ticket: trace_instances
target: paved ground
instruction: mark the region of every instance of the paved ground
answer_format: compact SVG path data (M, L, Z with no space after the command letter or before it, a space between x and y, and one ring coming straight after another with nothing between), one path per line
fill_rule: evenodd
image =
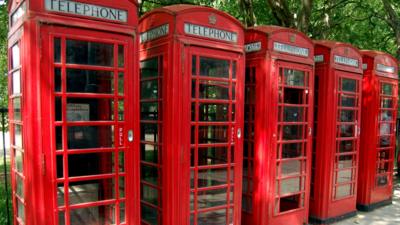
M398 181L394 193L393 204L382 208L377 209L374 211L368 213L362 212L358 212L357 216L335 224L336 225L400 225L400 184Z

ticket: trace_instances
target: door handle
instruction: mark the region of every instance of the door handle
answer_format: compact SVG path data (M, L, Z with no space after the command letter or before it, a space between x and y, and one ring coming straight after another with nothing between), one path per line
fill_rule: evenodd
M128 140L129 142L133 142L134 139L133 130L129 130L128 133Z

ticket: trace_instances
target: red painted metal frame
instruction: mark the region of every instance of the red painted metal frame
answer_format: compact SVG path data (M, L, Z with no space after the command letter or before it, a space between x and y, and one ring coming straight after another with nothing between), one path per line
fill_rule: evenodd
M246 98L245 117L244 174L242 223L263 225L270 224L306 224L308 220L308 208L311 165L311 134L313 114L314 60L314 47L312 41L304 34L294 30L275 26L262 26L248 29L246 33L246 44L261 43L261 49L246 54ZM297 175L289 175L284 178L297 177L302 184L294 185L299 187L299 191L290 191L285 195L279 195L275 187L284 187L278 183L284 175L282 163L296 161L300 162L300 170ZM297 97L303 101L298 105L292 105L302 109L303 115L299 122L283 122L283 108L291 105L284 102L284 93L286 88L301 94ZM285 125L297 125L298 123L301 127L302 140L283 141L282 131L278 131L279 126L282 130ZM304 72L304 87L288 85L284 83L284 77L281 73L286 70ZM309 56L301 56L282 52L274 51L274 42L307 49ZM300 147L300 152L293 161L282 155L281 146L287 143L298 143ZM284 205L279 207L279 198L287 196L301 196L296 207L286 209Z
M139 30L141 34L154 28L169 24L169 33L140 45L140 61L143 62L154 57L162 56L162 78L162 103L162 107L158 112L162 114L162 125L161 130L162 136L159 141L162 145L160 168L158 176L162 181L158 184L162 187L161 198L161 205L153 206L154 210L163 212L153 219L165 225L186 224L205 224L196 222L196 217L204 211L215 210L222 208L230 209L224 223L211 219L206 223L221 224L240 224L242 161L242 139L234 136L243 126L243 117L242 113L244 81L244 53L243 48L244 40L243 27L237 20L225 13L211 8L188 5L175 5L154 10L144 15L140 21ZM234 160L225 164L203 167L198 166L196 160L197 154L191 155L191 148L196 152L199 146L197 141L191 143L191 131L193 126L193 141L198 139L199 133L198 125L221 125L226 124L232 128L232 135L229 129L229 141L222 146L229 146L234 144ZM198 176L196 171L200 168L222 168L234 171L234 181L225 185L210 187L202 190L212 190L216 188L234 185L233 202L230 202L228 193L226 193L226 202L223 206L198 210L195 200L199 189L191 187L191 178L194 186L197 182L194 178ZM214 103L227 102L230 106L227 114L219 114L230 119L226 122L199 122L199 110L194 109L192 118L191 113L191 103L197 105L205 100L199 98L198 86L201 79L228 82L230 86L229 90L233 92L232 85L236 81L235 100L233 100L233 94L229 94L229 100L213 100ZM184 22L237 33L237 44L184 34ZM199 71L199 57L208 57L229 61L229 77L223 79L191 74ZM232 77L233 71L233 61L237 61L236 79ZM231 120L232 106L235 106L236 121ZM194 209L190 207L191 189ZM195 83L194 89L192 91L192 78ZM142 217L142 224L149 224L144 219ZM211 144L206 146L219 146L222 144ZM192 65L192 59L196 59L196 63ZM191 98L193 91L196 97ZM228 220L232 214L232 221ZM226 157L229 159L231 152ZM196 163L191 165L191 161Z
M26 9L22 16L10 26L9 39L9 55L12 56L11 49L18 42L21 50L21 109L22 119L14 122L14 111L11 99L19 96L10 94L10 124L23 124L22 131L24 156L23 157L24 197L23 201L25 218L14 217L14 224L39 225L64 224L58 222L57 191L56 186L57 182L68 182L68 176L64 179L57 179L56 162L56 154L65 155L70 151L56 152L55 133L55 125L67 125L64 114L64 122L55 122L55 96L64 97L63 109L66 108L66 97L89 97L95 99L125 99L125 122L117 122L117 115L114 121L84 122L74 122L68 124L73 126L86 125L99 125L124 124L123 136L126 140L120 140L119 130L115 130L114 139L120 141L126 151L125 160L125 172L117 175L125 176L125 198L131 200L126 202L127 224L139 224L139 216L137 212L139 207L139 187L138 140L130 144L126 139L128 130L132 130L139 136L139 127L138 102L134 100L138 98L137 62L138 54L128 54L128 49L138 49L137 29L137 2L132 0L119 1L103 0L95 4L123 9L128 12L128 23L116 23L78 16L74 16L48 12L44 8L44 1L38 0L27 0L23 1L11 0L9 4L10 18L21 5L25 3ZM125 73L125 91L124 96L85 94L66 94L64 82L63 93L54 93L54 67L64 68L62 77L65 83L65 70L66 66L71 66L75 68L84 68L85 66L73 65L65 65L65 55L62 63L53 63L53 37L60 37L64 42L67 38L110 43L114 44L114 53L118 52L117 45L125 46L125 67L121 69L92 67L87 69L111 70L116 75L118 71ZM12 180L14 196L18 190L15 180L18 174L15 162L15 156L12 151ZM124 199L117 199L83 204L79 207L85 207L110 204ZM86 180L90 178L97 179L112 177L112 174L89 176L70 179L78 181ZM11 90L13 80L11 74L18 69L12 67L10 62L9 90ZM103 152L118 152L118 148L96 150ZM82 154L91 150L77 150L73 154ZM17 198L13 198L14 211L17 211ZM94 3L88 0L78 0L84 3ZM118 58L117 53L114 58L114 66ZM62 48L64 53L66 47L63 41ZM113 112L118 115L116 104ZM11 129L11 136L14 137L14 129ZM66 144L66 135L64 135L64 147ZM115 170L120 171L116 164ZM67 164L63 169L68 169Z
M363 57L363 62L366 67L364 71L363 88L363 97L362 102L363 106L361 132L360 161L360 168L358 184L357 207L361 210L369 210L381 205L390 204L392 199L394 159L396 143L396 126L398 93L398 63L396 59L390 55L385 53L374 51L362 51ZM389 138L390 143L384 146L380 146L380 136L381 124L385 124L389 125L390 129L388 133L383 135ZM382 92L382 84L392 85L393 91L392 95L384 95ZM392 67L394 71L381 71L378 67L379 64L388 67ZM383 107L383 98L392 101L391 105ZM390 112L392 117L390 120L382 118L385 112ZM386 180L386 184L378 185L377 180L381 177ZM382 175L378 177L378 173ZM383 166L379 172L381 166Z
M327 223L335 221L346 216L353 215L356 210L356 189L359 143L359 129L361 109L362 61L360 52L351 45L329 41L315 41L315 56L321 60L316 63L316 90L318 94L315 102L317 110L315 116L315 136L313 152L313 166L312 189L310 203L310 217L314 222L321 223ZM338 63L334 61L335 56L341 56L356 60L359 64L352 66ZM345 81L355 85L353 91L348 91L344 89ZM342 125L344 127L350 126L353 134L349 137L342 129ZM348 195L344 196L340 196L343 187L350 187ZM352 143L350 150L344 150L342 143L347 143L347 141ZM343 112L350 112L350 119L344 119ZM346 95L351 100L349 104L343 104ZM350 158L350 165L340 164L346 162L346 158Z

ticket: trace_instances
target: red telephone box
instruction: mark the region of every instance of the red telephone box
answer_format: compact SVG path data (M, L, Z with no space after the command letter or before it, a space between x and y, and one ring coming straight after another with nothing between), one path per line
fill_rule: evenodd
M246 30L246 81L244 145L242 219L243 224L271 225L280 224L306 224L308 220L308 210L311 164L312 119L313 115L314 49L312 41L305 35L295 30L273 26L260 26Z
M189 5L176 5L153 10L142 17L139 24L140 39L141 133L141 211L142 224L184 225L188 224L199 225L212 224L219 225L240 224L242 163L242 144L241 135L243 123L242 113L244 84L244 33L242 25L235 19L227 14L212 8Z
M315 41L315 60L316 64L315 75L315 108L313 153L312 176L310 199L310 219L313 222L322 224L331 223L352 216L356 214L356 195L358 162L361 107L362 63L361 55L357 49L348 44L331 41Z
M13 199L14 211L14 224L25 225L86 225L139 224L138 210L139 206L139 167L139 137L134 139L133 134L139 134L139 114L134 112L139 111L138 92L138 54L127 54L137 52L138 47L137 30L137 2L133 0L101 0L97 1L83 0L10 0L9 4L10 20L9 47L9 98L11 142Z
M360 153L360 169L358 183L357 206L358 210L369 211L381 206L391 204L392 200L393 186L393 178L396 142L396 127L398 92L398 63L396 59L389 55L381 52L373 51L362 51L364 67L362 110L361 138Z

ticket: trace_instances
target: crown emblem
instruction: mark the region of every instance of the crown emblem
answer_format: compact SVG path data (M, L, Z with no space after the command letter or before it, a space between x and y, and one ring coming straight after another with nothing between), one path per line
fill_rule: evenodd
M293 43L296 41L296 36L294 35L290 35L289 38L290 42Z
M217 18L215 14L211 14L208 19L209 19L209 23L213 25L215 25L217 21Z

